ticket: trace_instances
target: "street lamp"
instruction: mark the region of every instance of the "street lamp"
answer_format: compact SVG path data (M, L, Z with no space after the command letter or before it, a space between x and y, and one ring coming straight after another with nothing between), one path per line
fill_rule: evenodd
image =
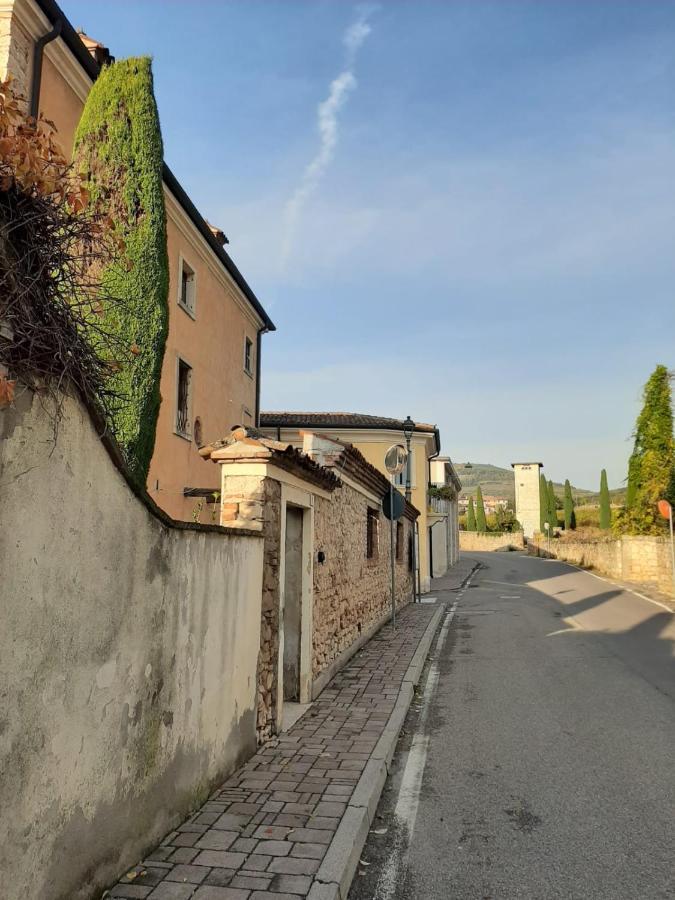
M411 502L411 480L410 475L411 465L410 448L411 440L415 427L415 423L408 414L406 419L403 423L403 431L406 442L407 455L406 474L405 495L406 501Z

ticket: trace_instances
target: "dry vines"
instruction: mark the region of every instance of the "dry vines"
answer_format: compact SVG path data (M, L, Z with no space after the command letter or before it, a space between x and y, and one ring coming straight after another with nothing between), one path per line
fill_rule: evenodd
M95 274L120 247L113 242L111 224L99 209L90 214L84 211L88 197L55 143L55 125L42 118L36 122L24 114L22 101L13 95L9 82L0 82L0 407L12 400L15 380L53 396L58 410L64 387L73 384L85 398L101 404L105 412L116 398L108 386L111 371L131 350L121 346L102 325L102 303L114 303L113 298L103 297Z

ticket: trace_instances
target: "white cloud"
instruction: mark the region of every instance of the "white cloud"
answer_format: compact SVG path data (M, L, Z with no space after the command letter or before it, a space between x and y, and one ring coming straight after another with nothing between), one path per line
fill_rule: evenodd
M284 213L281 259L282 269L285 269L292 253L301 213L307 202L316 189L333 158L338 140L339 113L345 104L350 94L357 86L354 70L357 53L372 30L366 19L376 10L373 5L358 7L356 19L347 29L343 37L346 54L345 66L342 72L331 82L326 99L320 103L317 109L317 124L320 143L318 152L305 169L299 185L285 206Z

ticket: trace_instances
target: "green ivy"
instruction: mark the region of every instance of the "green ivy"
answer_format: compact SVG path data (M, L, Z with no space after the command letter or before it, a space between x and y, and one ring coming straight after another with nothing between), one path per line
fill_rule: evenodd
M76 169L85 177L92 205L102 198L109 211L112 226L123 247L120 257L106 266L100 276L104 294L117 299L102 309L104 323L129 351L124 359L118 360L112 382L120 400L112 406L111 427L126 456L132 476L139 484L145 484L154 446L160 399L159 383L168 327L168 295L169 277L163 179L163 146L149 57L124 59L105 67L91 89L76 132L74 158Z
M643 393L643 407L638 417L633 435L634 447L629 462L625 509L618 518L617 525L618 530L636 534L659 534L665 530L665 521L658 516L657 501L664 498L675 502L675 441L673 435L673 418L670 373L664 365L658 365L645 385Z

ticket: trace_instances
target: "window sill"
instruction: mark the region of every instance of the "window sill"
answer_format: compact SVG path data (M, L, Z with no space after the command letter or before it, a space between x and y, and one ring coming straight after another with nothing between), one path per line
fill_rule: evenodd
M178 301L178 306L194 321L196 321L196 316L195 311L186 306L182 302Z
M176 428L174 428L174 434L177 436L190 443L192 443L192 437L190 434L180 431Z
M254 373L251 371L250 371L244 367L243 370L246 375L252 380L254 379Z

